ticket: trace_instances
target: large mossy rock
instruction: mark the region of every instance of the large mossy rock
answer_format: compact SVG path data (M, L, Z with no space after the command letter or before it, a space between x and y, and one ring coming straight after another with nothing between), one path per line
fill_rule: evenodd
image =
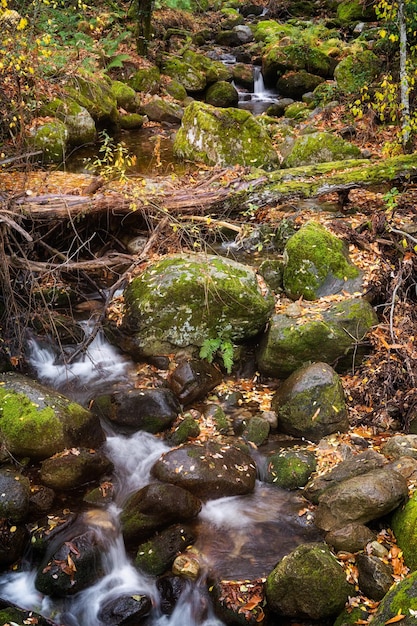
M179 124L183 116L183 109L179 104L166 101L158 96L154 96L143 105L143 111L151 121L172 123L173 124Z
M226 81L218 81L209 87L205 96L205 101L212 106L224 108L237 106L239 97L236 88L230 83Z
M183 551L194 542L195 538L194 534L190 527L183 524L177 524L164 529L146 542L139 545L135 560L135 566L140 570L150 575L157 576L162 574L170 568L176 556Z
M129 86L136 92L144 92L148 94L154 94L158 92L161 78L159 69L155 66L152 66L138 69L135 73L129 80Z
M49 115L55 117L65 124L67 131L67 138L69 145L78 146L93 142L96 137L96 128L94 120L87 110L76 102L68 98L65 101L59 98L56 98L40 107L43 115Z
M356 21L371 21L376 19L374 3L365 3L360 0L343 0L337 4L337 19L344 25L350 25Z
M130 545L134 541L142 541L146 539L156 531L175 522L181 522L190 520L197 516L201 508L201 501L188 491L178 486L167 483L151 483L130 496L125 504L120 518L124 539Z
M388 624L399 622L405 626L414 626L416 622L417 606L417 571L413 573L393 587L384 597L372 617L372 626L384 626Z
M356 94L360 93L362 87L371 85L380 72L380 62L377 56L372 51L366 50L353 55L350 55L344 58L337 66L334 72L334 77L337 83L338 89L345 94Z
M197 68L182 59L171 57L163 64L163 72L174 80L181 84L186 89L187 93L193 94L201 92L206 88L207 82L206 75L203 69Z
M271 168L278 165L278 156L266 131L253 115L247 111L234 108L219 109L208 104L199 102L192 102L185 110L183 120L174 142L174 154L178 158L220 166L239 165Z
M223 445L208 441L205 445L193 444L187 444L171 450L164 454L153 466L151 472L154 477L163 482L167 482L184 488L204 500L251 493L254 489L256 476L256 466L248 453L239 448L227 444Z
M320 360L330 364L338 371L344 371L361 360L366 350L364 339L371 328L378 323L378 318L372 306L363 298L350 298L336 303L325 309L315 302L294 311L295 304L290 305L280 313L272 316L269 322L268 329L262 340L257 358L259 370L265 375L280 378L285 378L297 369L314 360L319 356Z
M52 120L38 126L31 131L31 137L30 142L33 149L42 151L43 155L43 161L46 163L60 163L64 161L66 147L69 135L66 125L61 121L57 119Z
M349 596L355 593L353 586L347 582L344 571L326 544L303 544L288 555L284 557L268 577L266 583L266 593L268 605L276 614L292 617L304 617L321 620L337 615L343 608Z
M117 104L116 98L111 89L112 82L107 76L96 73L91 73L84 69L79 69L76 75L72 76L65 87L66 93L81 106L85 108L96 122L105 125L112 125L117 124L118 119Z
M343 242L318 223L312 221L307 223L287 241L284 251L284 268L283 279L284 289L287 295L295 301L301 297L307 300L314 300L320 297L337 293L343 290L351 293L360 290L361 286L360 272L350 261Z
M322 51L315 47L307 45L291 44L287 46L283 46L278 42L269 47L262 59L262 72L267 83L272 85L276 83L280 76L284 74L288 71L295 71L304 70L312 74L320 76L324 78L331 78L335 67L335 61Z
M403 552L406 565L413 571L417 570L417 493L415 493L406 503L403 507L397 510L392 517L391 526L394 532L398 545Z
M67 448L82 445L93 448L103 443L105 437L98 418L78 404L38 383L16 373L5 373L0 375L0 437L7 450L18 458L25 457L36 460L45 459Z
M333 369L326 363L315 363L312 365L308 365L296 371L286 380L273 397L271 407L277 414L279 431L298 437L302 437L318 442L322 437L339 431L344 433L348 428L347 412L342 384L339 377Z
M208 85L218 81L226 81L231 80L232 70L220 61L212 60L205 54L197 53L188 48L183 55L183 60L188 63L193 67L205 73L206 80Z
M201 346L206 339L221 337L238 342L257 335L265 326L273 306L273 298L270 293L263 294L259 286L255 272L247 266L220 257L179 255L165 258L149 266L143 274L135 278L124 291L125 311L121 330L133 339L124 347L134 356L149 356L167 353L189 346Z
M297 71L288 71L278 79L276 87L281 96L291 98L295 100L300 100L305 93L313 92L316 87L325 81L325 79L321 77L306 71L307 70L301 70Z
M120 81L112 81L110 88L111 88L111 92L115 98L118 106L132 113L137 113L140 106L140 101L138 96L135 90L127 84Z
M316 469L316 461L314 453L308 450L295 450L287 449L272 454L267 457L267 470L265 482L271 483L284 489L292 490L304 487L307 483L311 475Z
M73 447L43 461L41 465L40 478L43 484L57 491L65 491L74 489L100 478L104 473L113 471L113 464L102 452L90 449Z
M323 530L328 531L340 528L350 523L356 522L365 524L384 516L393 511L404 502L408 494L407 481L402 475L390 468L380 468L345 480L324 491L319 498L319 503L315 516L315 524Z
M326 132L315 132L298 137L294 143L289 154L285 158L282 165L283 168L298 167L304 165L312 165L323 162L340 161L348 159L356 159L361 158L361 152L359 148L336 135Z

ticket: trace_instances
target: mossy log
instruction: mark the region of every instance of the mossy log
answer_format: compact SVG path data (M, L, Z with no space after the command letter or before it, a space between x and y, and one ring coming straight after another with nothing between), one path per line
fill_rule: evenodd
M276 204L291 198L311 198L333 192L346 196L352 188L365 188L402 181L417 180L417 154L388 158L378 162L362 160L349 160L278 170L271 172L255 169L236 174L236 178L230 180L230 171L223 170L193 188L163 191L150 196L147 192L133 200L121 195L49 195L25 197L19 199L13 208L32 220L49 218L54 219L62 219L107 212L117 215L123 215L139 209L145 212L152 206L157 207L172 214L203 214L221 212L236 213L255 204L259 207Z

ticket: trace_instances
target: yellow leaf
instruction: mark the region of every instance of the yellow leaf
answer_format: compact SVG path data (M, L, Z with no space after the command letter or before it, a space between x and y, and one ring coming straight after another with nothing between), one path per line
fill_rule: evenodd
M406 617L405 615L401 613L401 609L398 614L389 620L385 622L385 626L389 624L397 623L397 622L401 621Z
M383 29L379 31L379 34L381 38L385 38L387 33L384 29Z

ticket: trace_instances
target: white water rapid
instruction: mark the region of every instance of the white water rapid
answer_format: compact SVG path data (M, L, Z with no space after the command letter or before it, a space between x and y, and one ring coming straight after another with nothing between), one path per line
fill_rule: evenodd
M254 66L254 82L253 93L244 92L238 90L239 98L239 108L250 110L254 115L258 115L262 113L272 104L277 101L278 97L277 92L266 88L260 66Z

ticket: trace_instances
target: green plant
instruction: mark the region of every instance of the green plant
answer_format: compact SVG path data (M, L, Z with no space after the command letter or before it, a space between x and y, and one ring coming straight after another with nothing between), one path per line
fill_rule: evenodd
M115 144L110 136L104 130L99 135L102 141L97 157L93 161L89 158L84 161L86 168L95 172L105 179L110 180L117 179L121 181L126 180L126 175L127 169L135 164L136 160L136 155L130 155L125 145L121 142Z
M218 352L221 357L227 373L230 374L232 370L234 359L234 350L231 341L220 336L215 337L217 338L208 339L204 340L199 353L200 357L207 360L211 364Z
M388 192L384 194L383 199L386 205L388 214L391 219L393 217L398 205L398 196L400 195L400 191L396 187L392 187Z

